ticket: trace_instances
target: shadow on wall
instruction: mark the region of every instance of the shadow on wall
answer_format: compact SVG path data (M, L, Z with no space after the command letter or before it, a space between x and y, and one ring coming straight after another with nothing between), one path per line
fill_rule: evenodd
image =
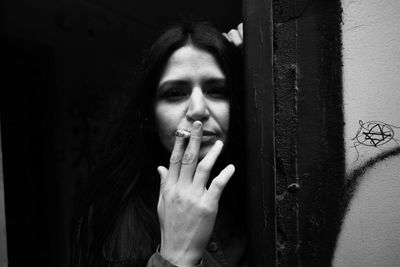
M400 163L400 146L384 152L373 158L357 169L350 175L344 197L343 213L344 219L341 231L339 235L333 265L334 266L400 266L400 257L398 253L400 249L400 206L398 205L400 198L400 177L398 167Z

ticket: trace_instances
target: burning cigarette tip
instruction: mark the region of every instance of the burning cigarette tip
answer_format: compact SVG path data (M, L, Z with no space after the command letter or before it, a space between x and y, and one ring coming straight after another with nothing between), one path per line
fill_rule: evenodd
M180 129L176 131L175 134L178 137L189 138L190 136L190 132L186 130L182 129Z

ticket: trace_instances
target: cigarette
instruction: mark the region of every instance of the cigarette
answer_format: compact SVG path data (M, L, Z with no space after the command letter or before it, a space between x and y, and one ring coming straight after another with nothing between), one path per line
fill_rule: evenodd
M191 132L183 129L180 129L176 131L175 134L178 137L189 138L191 133L189 133Z

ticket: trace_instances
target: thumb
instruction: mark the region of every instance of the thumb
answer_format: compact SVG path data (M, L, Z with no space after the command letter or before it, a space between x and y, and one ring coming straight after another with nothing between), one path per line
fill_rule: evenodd
M168 175L168 169L162 166L158 166L157 169L158 173L160 177L160 186L162 187L166 184Z

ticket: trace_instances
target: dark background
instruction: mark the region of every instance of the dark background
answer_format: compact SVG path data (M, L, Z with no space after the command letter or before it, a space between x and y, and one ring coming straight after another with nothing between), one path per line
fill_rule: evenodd
M210 21L222 31L227 31L241 22L241 2L232 0L172 1L83 0L79 1L43 0L39 1L3 0L1 4L1 54L0 58L1 90L0 98L6 211L9 266L67 266L69 262L70 221L74 194L90 173L100 154L110 125L118 118L119 108L124 102L124 95L129 89L129 79L141 57L142 52L153 42L162 28L182 18L191 17Z

